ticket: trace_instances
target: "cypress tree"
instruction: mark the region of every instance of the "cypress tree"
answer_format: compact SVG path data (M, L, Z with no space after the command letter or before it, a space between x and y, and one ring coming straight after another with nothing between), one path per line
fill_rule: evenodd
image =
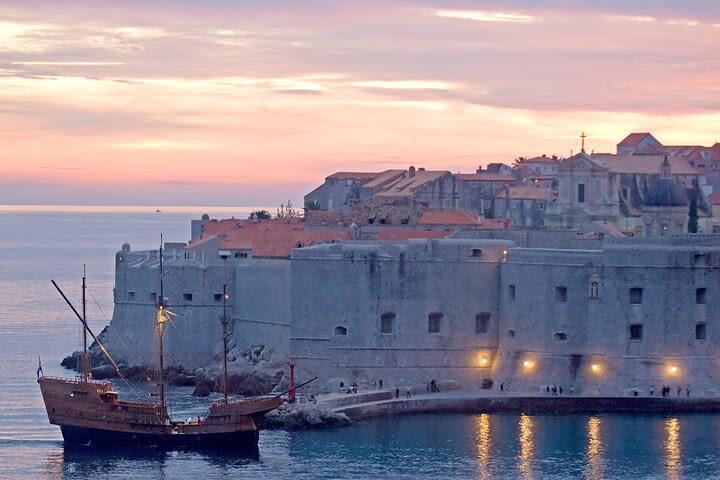
M693 197L691 200L689 208L689 212L688 233L697 233L698 229L698 219L697 198Z

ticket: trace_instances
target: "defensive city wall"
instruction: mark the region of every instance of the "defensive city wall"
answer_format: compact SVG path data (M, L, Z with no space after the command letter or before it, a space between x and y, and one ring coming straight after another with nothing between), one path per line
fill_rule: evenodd
M289 258L223 257L212 243L189 256L182 244L166 244L164 259L164 292L175 315L164 340L170 363L192 368L209 363L219 344L223 283L231 296L227 304L232 340L242 347L261 343L297 360L300 380L316 375L321 379L318 388L337 389L340 382L366 384L383 379L388 386L414 384L431 380L456 380L469 387L490 387L526 393L545 391L545 385L572 386L576 393L601 395L626 394L636 387L646 392L652 384L657 392L663 386L690 388L694 394L718 394L720 367L718 312L720 293L720 235L696 235L659 238L620 238L550 249L519 247L512 240L469 238L385 242L352 240L295 248ZM154 304L158 291L159 260L156 251L133 252L127 245L116 256L115 308L107 342L111 351L126 362L151 361L154 349Z

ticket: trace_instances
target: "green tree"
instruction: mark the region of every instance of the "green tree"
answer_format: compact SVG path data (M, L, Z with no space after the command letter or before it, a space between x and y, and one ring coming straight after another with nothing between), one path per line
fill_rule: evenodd
M257 219L261 220L268 219L272 218L271 214L266 210L257 210L252 212L251 213L249 217L250 218L252 218L253 214L255 215Z
M322 210L322 206L320 202L318 201L309 201L305 202L305 209L308 210Z
M689 210L688 233L697 233L698 229L698 217L697 198L693 197L690 202Z

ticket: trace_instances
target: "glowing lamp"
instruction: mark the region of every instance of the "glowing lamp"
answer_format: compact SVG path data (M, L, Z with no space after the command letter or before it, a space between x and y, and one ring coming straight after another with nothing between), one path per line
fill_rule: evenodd
M669 369L671 373L676 374L678 370L678 367L674 365L671 365Z
M481 360L481 364L483 365L487 365L489 362L490 361L486 358L484 356Z
M523 366L528 369L533 367L533 362L529 360L525 360L523 363Z
M597 364L595 363L591 365L591 368L594 372L598 372L600 368L601 367Z

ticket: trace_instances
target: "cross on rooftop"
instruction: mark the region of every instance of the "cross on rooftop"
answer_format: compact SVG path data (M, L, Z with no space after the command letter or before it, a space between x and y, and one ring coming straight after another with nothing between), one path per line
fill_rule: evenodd
M581 151L584 152L585 152L585 147L584 149L585 143L585 138L587 137L585 133L586 132L582 132L580 136L581 138Z

